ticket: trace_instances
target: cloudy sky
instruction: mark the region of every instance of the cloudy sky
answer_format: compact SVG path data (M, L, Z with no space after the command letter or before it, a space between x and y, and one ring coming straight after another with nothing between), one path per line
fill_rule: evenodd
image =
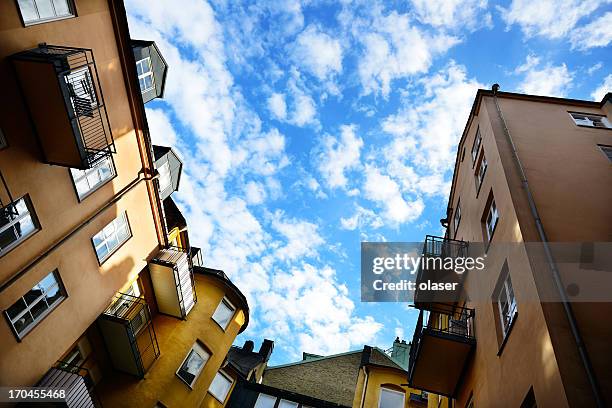
M346 351L367 344L388 348L396 335L410 340L416 313L404 304L376 304L359 302L360 241L420 241L426 233L441 234L439 220L444 215L456 146L477 89L499 82L502 90L599 100L611 88L612 1L607 0L515 0L498 4L486 0L322 1L269 0L252 3L218 0L126 0L132 38L155 40L170 65L164 98L147 104L147 113L154 143L174 146L185 161L185 173L175 198L187 217L192 244L202 247L206 266L223 269L248 297L251 308L251 324L238 340L271 338L277 342L272 363L284 363L300 357L302 351L321 354Z

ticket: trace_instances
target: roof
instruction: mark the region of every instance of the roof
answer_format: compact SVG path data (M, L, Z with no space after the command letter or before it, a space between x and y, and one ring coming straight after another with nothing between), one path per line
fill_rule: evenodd
M300 361L296 362L290 363L274 366L270 366L266 368L266 371L275 369L304 364L335 358L352 354L362 353L364 350L354 350L352 351L346 352L325 356L314 357L317 356L312 354L306 353L309 357Z
M163 200L164 214L165 214L166 224L169 231L175 228L184 229L187 227L187 223L184 217L174 201L171 196Z
M241 333L247 328L249 321L249 308L247 300L243 293L240 290L229 278L222 270L218 270L210 268L198 266L194 266L193 269L194 273L196 273L212 277L217 279L227 287L232 293L242 304L242 308L245 314L245 321L244 325L240 329L239 333Z
M232 346L228 352L226 358L229 365L241 376L246 379L249 375L251 371L261 364L265 362L265 358L266 357L252 351L247 351L240 347L236 346Z
M391 368L395 369L400 370L407 373L407 370L402 367L400 362L395 361L392 357L387 354L382 350L376 347L364 346L364 354L362 358L362 366L369 365L374 366Z

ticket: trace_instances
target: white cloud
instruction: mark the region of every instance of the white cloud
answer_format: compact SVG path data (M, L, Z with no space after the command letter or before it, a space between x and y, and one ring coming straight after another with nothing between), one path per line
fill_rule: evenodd
M271 112L275 118L282 120L286 118L287 114L287 108L284 95L279 93L273 93L268 99L268 107Z
M273 214L271 224L272 228L280 234L286 242L275 251L275 256L281 260L296 260L303 257L316 255L318 247L325 242L318 232L318 226L313 223L292 218L287 218L283 212L279 210Z
M264 187L261 183L251 181L246 184L245 189L245 196L249 204L254 205L260 204L264 202L266 198L266 191Z
M508 8L498 7L504 20L508 26L515 24L519 25L525 35L529 37L538 35L554 39L564 37L575 27L579 20L595 11L599 6L608 1L604 0L513 0Z
M609 11L602 16L594 20L588 24L579 28L578 28L571 33L570 39L573 49L578 49L582 50L595 47L605 47L612 42L612 12Z
M444 52L459 42L457 38L443 34L431 35L427 34L411 24L408 15L396 13L395 11L385 16L377 15L364 27L354 29L356 38L363 46L363 53L359 56L358 71L364 94L381 93L384 97L388 96L391 90L391 84L393 80L421 73L426 72L430 66L434 57Z
M534 61L530 61L528 56L527 63L520 67L525 68L517 72L524 72L524 78L519 85L519 90L524 93L537 95L554 96L562 97L567 95L568 91L571 86L573 78L573 73L568 70L567 66L563 64L556 66L548 64L538 69L539 59L533 63Z
M368 227L374 229L382 227L384 223L380 216L377 215L373 210L367 209L357 205L354 214L350 217L346 218L342 217L340 220L342 228L348 230L353 230L360 229L364 227Z
M310 25L301 33L297 37L293 53L294 60L297 64L302 66L320 80L325 80L331 75L341 72L342 68L342 48L340 42L322 31L314 25Z
M298 126L304 126L308 124L313 124L317 123L316 118L316 106L314 100L310 96L300 92L296 92L295 96L294 105L294 109L291 118L290 123L294 124Z
M466 30L464 29L472 30L492 26L492 16L487 10L487 0L411 0L412 5L418 19L422 22L437 28L459 29Z
M351 125L343 125L340 129L340 138L329 136L323 138L319 153L316 158L318 164L318 168L326 184L331 188L346 188L348 181L345 173L349 170L358 168L360 164L360 153L363 146L363 141L355 132L355 126Z
M592 98L596 101L601 101L605 95L609 92L612 92L612 74L608 74L604 79L601 85L591 93Z
M597 71L603 67L603 63L601 61L588 68L587 73L590 75Z

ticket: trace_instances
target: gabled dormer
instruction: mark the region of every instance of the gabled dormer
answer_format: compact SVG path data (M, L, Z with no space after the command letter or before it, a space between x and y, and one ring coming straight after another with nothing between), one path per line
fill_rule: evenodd
M168 66L155 42L142 40L131 40L133 50L136 63L136 68L140 87L144 103L146 103L156 98L162 98L163 96Z

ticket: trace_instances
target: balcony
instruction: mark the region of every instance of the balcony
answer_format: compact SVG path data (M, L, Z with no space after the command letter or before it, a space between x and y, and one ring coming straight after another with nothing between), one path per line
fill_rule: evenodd
M114 369L142 378L160 354L159 348L148 305L143 297L138 297L118 292L113 301L98 319L98 324Z
M417 284L429 281L437 283L458 283L456 291L425 290L421 290L417 287L414 296L414 300L415 306L419 309L442 308L448 311L452 311L454 303L458 300L460 293L463 274L459 274L455 270L443 269L444 260L448 258L454 258L467 257L468 253L468 243L463 241L427 235L424 244L422 253L423 257L419 266L416 280Z
M32 125L42 151L45 163L81 169L88 169L100 159L116 152L96 66L92 51L88 49L56 46L42 44L38 47L12 55L12 60L20 87L27 106Z
M195 289L195 282L193 274L193 266L189 248L185 249L172 247L161 249L149 263L149 269L152 283L159 312L182 319L185 319L197 301L197 297Z
M430 311L421 309L417 322L410 351L409 374L409 383L411 387L446 396L455 397L462 380L464 372L476 343L473 323L475 310L456 306L451 314L443 310Z
M35 387L58 388L65 389L66 392L65 403L61 405L72 408L101 408L102 406L95 391L87 369L64 362L58 362L42 377Z

